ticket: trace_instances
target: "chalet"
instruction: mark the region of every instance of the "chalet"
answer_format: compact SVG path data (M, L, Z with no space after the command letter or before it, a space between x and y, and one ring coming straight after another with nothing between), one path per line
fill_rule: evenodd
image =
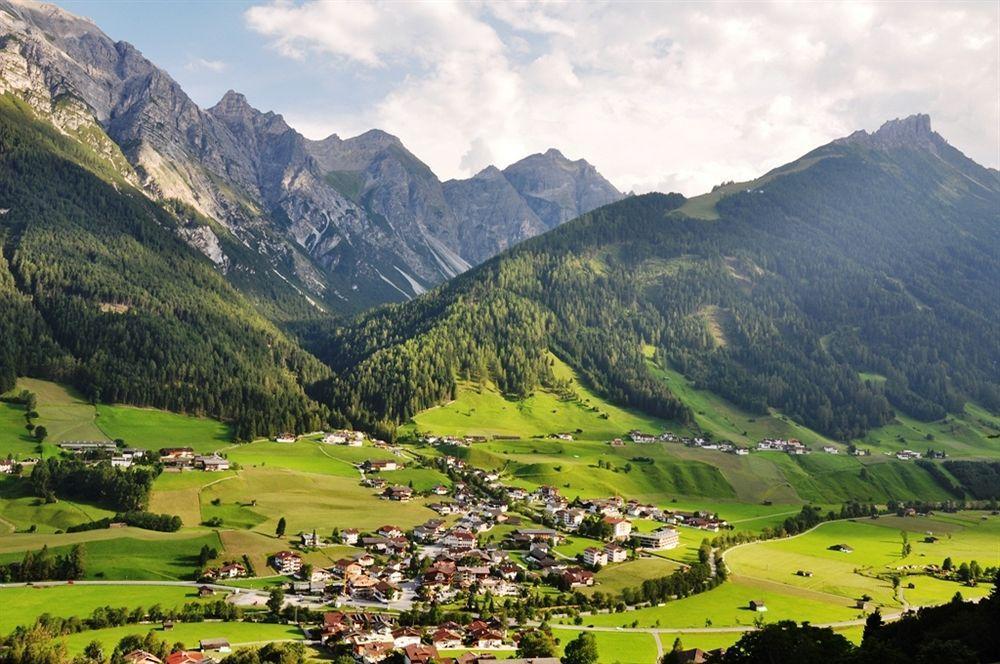
M361 465L366 472L376 472L395 471L400 467L395 460L367 460Z
M747 456L751 453L749 448L734 446L732 453L738 456Z
M405 646L403 649L403 658L404 664L430 664L438 661L439 657L437 648L432 645L423 645L418 643Z
M356 561L344 558L336 561L332 567L335 576L348 580L363 573L365 568Z
M360 534L359 530L352 528L340 530L340 538L342 543L349 545L353 545L358 542Z
M531 542L547 542L552 545L557 544L560 538L559 533L551 529L526 529L522 528L514 531L515 536Z
M768 610L764 601L762 600L749 600L749 610L757 612L765 612Z
M463 647L463 641L462 634L454 630L442 628L440 628L431 635L431 644L438 649L454 649Z
M578 568L570 568L563 571L562 576L563 581L568 587L591 586L594 584L594 574L592 572Z
M503 639L503 635L500 631L494 630L487 630L473 636L470 642L470 647L481 649L497 649L502 648L504 644Z
M228 460L216 455L200 456L194 458L194 466L208 472L218 472L228 470L230 466Z
M609 445L613 447L625 447L625 442L620 438L615 438L609 441Z
M202 652L230 653L232 649L228 640L224 638L212 638L210 639L204 639L200 640L199 645Z
M697 648L683 650L676 654L675 661L679 664L706 664L713 653L718 651L707 651Z
M405 648L412 645L420 645L422 640L423 633L421 629L414 627L399 627L392 631L394 647L399 648Z
M603 548L604 552L607 556L608 563L616 563L626 561L629 552L623 547L613 544L608 544Z
M526 500L529 494L525 489L518 487L506 487L505 491L507 498L512 501L517 501Z
M592 567L599 566L607 566L609 559L607 552L602 549L594 547L587 547L583 552L583 562L587 565Z
M300 543L302 547L318 547L320 544L320 540L315 530L311 532L304 532L300 533Z
M440 543L448 548L461 549L470 549L475 547L476 543L476 535L466 530L454 529L441 538Z
M195 651L178 650L173 652L164 660L165 664L200 664L209 662L203 653Z
M355 561L360 565L365 568L370 567L375 564L375 558L371 554L367 553L363 553L355 556Z
M359 447L363 445L364 435L362 432L349 430L339 430L329 433L323 437L322 442L328 444L343 445L353 447Z
M632 529L632 523L626 519L615 517L607 516L602 519L603 523L612 527L612 537L616 540L622 541L628 539Z
M921 453L906 449L898 451L895 456L899 460L913 460L921 458Z
M432 489L432 493L441 496L449 494L449 487L442 485L437 485Z
M375 532L382 537L391 538L399 537L404 535L404 531L401 529L393 525L384 525Z
M632 540L638 548L653 550L661 550L672 549L678 546L679 542L679 535L676 529L670 528L661 528L655 531L647 533L632 533Z
M381 496L390 500L401 502L409 502L413 496L413 489L405 486L395 485L385 489Z
M837 447L826 445L828 446L823 446L822 450L826 453L829 454L839 454L839 451Z
M126 664L163 664L162 660L150 653L142 650L135 650L125 654L122 660Z
M287 433L282 433L276 436L275 442L282 443L292 443L296 442L297 438L295 434L285 432Z
M577 508L570 509L566 509L556 513L559 523L565 528L572 530L574 530L580 526L584 520L586 514L584 510Z
M195 453L193 449L189 447L184 447L180 448L164 448L159 450L160 460L164 465L189 465L195 457Z
M272 555L272 566L278 571L283 574L289 575L294 574L300 571L303 563L302 558L299 554L288 551L282 551Z
M521 569L517 564L508 561L500 564L497 568L497 572L501 579L512 581L516 579L521 570Z
M356 660L364 664L374 664L382 661L390 657L393 653L394 647L391 642L367 642L355 644L352 649Z
M396 586L383 580L379 580L375 585L373 593L375 599L387 604L398 600L401 596L401 590Z

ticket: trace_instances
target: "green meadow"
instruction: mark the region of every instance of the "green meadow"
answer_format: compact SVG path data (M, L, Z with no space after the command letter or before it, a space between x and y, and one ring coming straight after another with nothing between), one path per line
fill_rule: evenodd
M84 617L90 615L95 608L108 606L133 608L140 607L148 608L158 604L164 608L175 608L189 602L199 601L195 588L187 587L152 586L111 586L59 585L55 586L27 586L0 588L0 605L4 606L0 614L0 634L8 634L16 625L31 624L39 616L46 614L58 617Z
M67 554L72 544L83 542L86 547L85 578L91 580L192 580L198 561L198 555L204 544L221 552L224 546L216 533L193 534L189 532L169 533L156 533L172 537L148 537L145 531L136 532L134 536L125 535L122 528L64 535L25 537L3 540L4 551L0 551L0 563L19 561L23 556L23 551L47 545L53 554ZM117 537L81 537L96 533L118 535Z
M665 422L620 408L603 399L584 384L569 366L552 356L554 373L558 379L569 381L569 388L565 396L538 388L534 394L523 400L508 400L493 385L461 384L457 399L447 404L426 410L415 416L410 424L402 429L402 433L427 432L442 435L518 436L528 438L563 432L574 432L579 440L606 441L633 429L661 431L666 426Z
M657 655L656 641L651 633L606 632L596 632L592 632L595 638L600 662L627 664L649 664L656 661ZM554 635L559 642L560 653L569 642L578 636L581 631L568 628L564 629L554 629Z
M0 533L22 532L34 526L37 532L52 533L79 524L113 515L113 512L90 505L67 500L60 500L49 504L32 494L28 480L12 476L0 475Z
M234 647L244 644L250 645L268 641L304 639L304 634L297 626L265 623L207 621L199 623L176 623L171 630L165 631L159 626L144 624L85 631L63 637L70 655L77 655L82 653L88 644L95 640L101 642L106 652L110 652L123 637L133 634L144 635L151 631L169 644L182 643L186 648L197 649L199 640L213 638L227 638Z
M101 405L96 406L97 418L96 423L109 439L124 439L127 444L155 450L165 447L190 447L201 453L209 453L230 444L233 432L229 425L211 419L186 416L155 409L116 405Z
M20 459L30 456L36 456L39 452L38 443L30 436L25 428L26 423L25 416L26 411L23 405L0 402L0 457L6 458L8 454Z

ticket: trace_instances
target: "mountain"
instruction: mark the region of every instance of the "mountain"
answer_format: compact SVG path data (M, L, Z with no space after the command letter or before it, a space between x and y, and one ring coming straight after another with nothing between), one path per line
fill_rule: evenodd
M607 398L657 415L690 423L694 413L652 370L643 351L651 348L659 364L679 371L696 384L757 415L776 412L834 438L848 441L890 421L896 411L924 420L939 419L972 401L995 413L1000 409L997 285L1000 279L1000 174L972 162L931 130L927 116L914 116L828 144L751 182L726 184L703 196L687 199L677 194L636 196L605 206L517 246L416 301L369 312L316 350L335 372L315 393L342 418L388 429L423 409L453 397L456 380L490 381L511 397L525 396L539 385L555 385L547 354L556 353Z
M122 167L153 199L175 202L188 218L179 236L208 257L268 315L281 321L324 316L330 312L350 313L381 302L412 298L517 241L541 231L541 227L507 230L520 221L492 216L494 243L469 228L481 228L482 216L466 216L469 206L452 207L437 176L394 137L376 129L346 140L335 135L312 142L287 125L280 115L255 110L242 95L230 90L212 109L200 109L168 74L156 67L129 43L113 41L91 22L51 5L25 0L0 0L0 33L3 63L0 88L16 93L47 115L56 116L57 107L72 107L72 114L102 130L125 158ZM572 162L546 154L521 168L528 204L542 209L546 228L619 196L586 162Z
M460 230L459 243L461 254L475 263L482 262L500 251L601 206L621 199L623 195L585 160L570 161L557 150L550 149L543 154L532 155L513 164L501 171L491 165L468 180L451 180L444 183L444 194L456 217L463 220Z
M327 369L256 311L254 304L221 276L213 262L181 240L186 215L151 200L134 185L134 172L119 173L123 158L103 152L112 144L93 124L80 124L83 140L8 91L0 95L0 287L0 393L12 388L16 377L26 375L74 383L92 400L154 406L196 414L207 414L233 421L240 439L287 429L310 430L328 419L326 410L305 395L304 387L330 374Z

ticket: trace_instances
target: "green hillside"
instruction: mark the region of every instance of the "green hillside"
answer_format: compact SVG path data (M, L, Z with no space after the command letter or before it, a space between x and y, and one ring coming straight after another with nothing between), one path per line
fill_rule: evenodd
M127 403L216 416L237 422L237 433L244 437L289 428L316 429L323 411L305 396L302 385L323 377L327 371L257 312L206 260L177 237L178 218L123 182L97 154L40 119L24 103L6 94L0 101L0 209L7 211L0 218L0 307L0 391L12 388L15 375L37 376L74 383L89 400Z

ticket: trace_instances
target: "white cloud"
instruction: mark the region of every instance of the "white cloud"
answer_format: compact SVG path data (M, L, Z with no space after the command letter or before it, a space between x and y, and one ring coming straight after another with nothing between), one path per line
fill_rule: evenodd
M930 112L936 129L976 161L1000 167L1000 10L995 3L633 3L557 3L361 2L342 3L278 1L253 7L246 12L247 24L283 55L387 77L395 83L376 104L351 118L320 118L317 109L282 109L291 120L308 116L312 135L375 125L397 135L443 178L469 176L491 159L501 166L551 145L592 162L622 190L678 189L687 194L700 193L721 180L749 178L791 160L818 145L859 128L874 129L884 120L919 112Z
M228 68L228 64L221 60L213 60L201 58L191 58L185 65L185 69L189 71L207 71L213 73L219 73L223 72Z

